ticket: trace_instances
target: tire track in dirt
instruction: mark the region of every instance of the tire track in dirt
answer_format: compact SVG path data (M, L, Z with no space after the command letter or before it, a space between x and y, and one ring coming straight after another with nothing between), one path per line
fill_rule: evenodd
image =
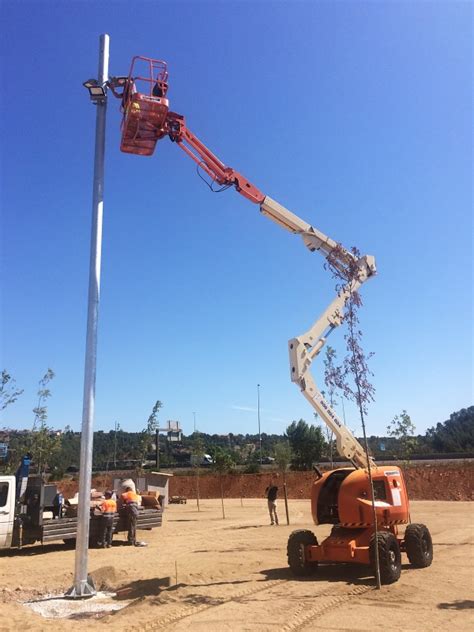
M235 592L231 595L227 595L224 599L213 600L209 602L196 605L183 606L158 621L148 622L137 627L129 628L130 632L154 632L164 629L173 624L177 624L184 619L214 608L220 607L246 597L267 591L288 584L288 580L271 580L265 582L265 586L261 587L252 586ZM372 586L363 585L346 590L340 594L334 595L334 587L329 588L314 595L318 600L324 599L324 603L319 603L313 606L309 605L307 599L301 604L293 614L290 621L280 630L284 632L296 632L302 629L309 623L326 612L343 604L355 597L373 590Z
M228 596L224 599L216 600L212 603L206 603L198 605L185 606L171 614L155 622L149 622L136 627L130 627L129 632L153 632L165 628L171 624L177 623L183 619L200 613L206 610L224 605L247 596L262 592L283 584L287 583L287 580L271 580L265 582L265 586L260 588L253 586L239 591L235 591L232 595Z
M330 589L315 595L318 599L322 598L325 599L324 603L319 603L313 606L308 606L307 600L302 603L293 615L292 620L287 623L281 630L281 632L295 632L304 628L311 622L318 617L335 608L349 601L354 597L361 595L369 591L373 590L373 586L358 586L338 595L334 595L334 590Z

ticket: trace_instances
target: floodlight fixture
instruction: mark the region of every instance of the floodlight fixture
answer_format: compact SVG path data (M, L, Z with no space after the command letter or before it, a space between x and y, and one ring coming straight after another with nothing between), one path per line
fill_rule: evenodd
M128 76L116 76L118 77L113 76L115 77L110 77L108 81L107 80L107 85L112 88L117 87L124 87L127 82L128 78Z
M82 83L88 89L90 98L93 102L102 101L106 99L106 94L104 86L100 84L96 79L90 79Z

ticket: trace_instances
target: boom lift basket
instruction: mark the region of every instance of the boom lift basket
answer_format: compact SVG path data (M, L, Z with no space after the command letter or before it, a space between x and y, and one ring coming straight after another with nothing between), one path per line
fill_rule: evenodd
M132 60L127 82L123 92L121 109L123 113L122 126L121 151L138 155L149 156L153 154L157 141L166 134L164 127L169 108L169 102L166 96L168 88L168 77L167 66L164 61L139 56L135 56Z

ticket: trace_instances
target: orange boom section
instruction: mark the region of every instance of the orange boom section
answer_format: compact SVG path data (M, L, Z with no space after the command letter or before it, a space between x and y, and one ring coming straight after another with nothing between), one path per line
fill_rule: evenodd
M139 56L135 56L132 61L126 86L123 93L122 102L123 119L122 124L121 151L138 155L149 156L153 154L157 141L166 135L165 124L169 109L169 102L166 96L168 88L168 75L166 62Z

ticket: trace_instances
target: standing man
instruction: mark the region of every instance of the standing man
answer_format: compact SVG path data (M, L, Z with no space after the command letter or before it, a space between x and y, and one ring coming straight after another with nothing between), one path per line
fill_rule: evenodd
M136 526L138 514L138 508L142 498L130 487L126 487L125 492L121 494L121 499L126 512L128 527L128 543L134 546L137 544L136 539Z
M110 491L105 491L105 499L99 507L101 514L101 537L98 544L100 548L109 548L112 546L114 519L117 508L116 502L113 498L113 493Z
M64 504L64 498L61 492L58 491L53 500L53 517L54 519L58 519L62 517L63 510Z
M278 517L277 512L277 501L278 487L271 481L270 485L266 488L265 492L267 496L269 514L270 514L271 525L279 525Z

